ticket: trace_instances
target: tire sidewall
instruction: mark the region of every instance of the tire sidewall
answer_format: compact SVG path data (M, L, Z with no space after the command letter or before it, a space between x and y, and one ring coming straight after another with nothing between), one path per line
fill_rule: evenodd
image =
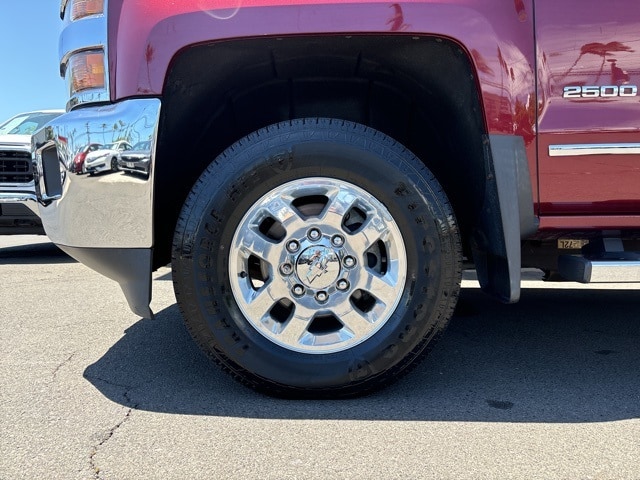
M452 213L433 192L433 178L425 178L424 167L403 147L377 132L377 138L372 138L367 127L336 130L335 125L329 122L319 125L294 124L291 130L272 129L268 134L250 136L224 153L203 175L194 190L194 197L181 216L185 228L176 242L193 255L180 268L189 270L194 291L181 291L198 303L186 316L191 332L200 332L199 342L230 369L248 372L256 381L303 389L348 388L405 367L407 355L421 349L446 324L446 308L442 307L455 266L448 260L454 246L442 224ZM245 319L232 294L229 275L229 253L232 239L245 213L264 195L285 183L308 177L326 177L351 183L367 191L385 205L396 222L403 237L407 258L407 277L400 301L392 315L376 333L364 341L344 351L324 354L308 354L292 351L275 344L259 332Z

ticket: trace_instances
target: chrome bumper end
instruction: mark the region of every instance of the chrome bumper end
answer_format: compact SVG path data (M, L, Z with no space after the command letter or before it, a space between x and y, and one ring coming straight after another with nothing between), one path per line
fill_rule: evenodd
M36 198L40 204L39 211L46 232L50 239L73 257L102 274L117 281L121 286L133 312L147 318L152 316L149 306L151 298L151 273L153 238L152 222L153 180L157 128L161 104L158 99L132 99L109 105L78 109L58 117L35 135L32 140ZM93 143L106 144L125 139L132 145L148 141L149 171L144 175L130 175L122 171L106 172L93 176L75 174L74 160Z

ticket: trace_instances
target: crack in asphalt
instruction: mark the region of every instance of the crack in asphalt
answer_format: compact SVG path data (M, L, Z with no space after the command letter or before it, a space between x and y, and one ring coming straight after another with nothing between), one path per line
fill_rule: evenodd
M55 368L52 373L52 379L55 380L60 369L72 360L76 353L75 352L70 354L67 358L58 365Z
M109 385L123 388L122 396L125 398L126 404L131 405L121 420L108 430L104 434L98 443L92 447L89 456L89 463L91 471L95 480L102 480L100 473L100 468L96 463L95 457L101 447L105 445L113 436L120 427L129 420L134 409L138 408L138 404L133 405L128 391L136 387L133 386L117 384L98 377L87 377L87 379L100 381Z
M107 431L101 440L98 444L93 446L89 458L90 467L93 474L93 478L97 480L101 480L100 472L100 468L96 464L95 460L95 456L98 452L99 448L106 444L109 440L122 425L129 419L133 409L129 408L125 415L123 419Z

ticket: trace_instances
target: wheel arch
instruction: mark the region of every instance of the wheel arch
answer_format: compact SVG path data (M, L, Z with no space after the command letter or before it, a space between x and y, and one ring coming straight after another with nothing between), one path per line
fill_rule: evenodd
M329 117L358 122L381 131L402 143L411 150L430 168L444 188L456 212L464 241L466 256L484 259L478 267L487 271L484 287L492 293L505 289L502 280L498 288L491 277L505 268L491 268L496 258L511 258L508 263L519 262L519 234L517 260L508 252L514 249L512 234L507 246L497 190L495 164L509 165L516 156L501 149L492 149L483 114L482 101L471 56L454 41L442 37L397 35L345 36L341 35L248 39L234 40L195 46L182 50L173 60L164 86L155 171L154 230L154 267L168 263L173 229L181 207L191 187L208 164L227 147L250 132L279 121L310 117ZM514 301L514 292L497 293L503 300ZM491 260L485 255L488 242L498 245L490 252ZM506 162L493 162L496 154L507 154ZM507 285L514 285L514 279L508 274ZM518 189L509 196L523 197Z

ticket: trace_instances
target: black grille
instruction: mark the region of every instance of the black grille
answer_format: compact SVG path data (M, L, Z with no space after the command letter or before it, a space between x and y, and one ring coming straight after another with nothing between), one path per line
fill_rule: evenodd
M31 162L31 157L30 152L6 150L4 151L0 151L0 183L14 183L19 184L32 182L33 178L33 172Z

